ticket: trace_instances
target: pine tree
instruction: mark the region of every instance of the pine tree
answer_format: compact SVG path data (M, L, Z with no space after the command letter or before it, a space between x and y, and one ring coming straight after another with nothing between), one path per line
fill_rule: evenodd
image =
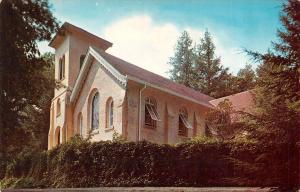
M169 71L171 76L170 75L171 79L178 83L182 84L188 87L192 87L193 83L193 53L192 40L187 31L183 31L183 32L179 38L176 45L174 57L171 57L169 63L172 67L173 68Z
M281 20L283 27L278 32L279 42L273 42L273 49L264 54L248 51L256 60L262 63L259 68L258 73L258 77L256 91L256 110L255 117L251 118L252 136L257 141L263 150L262 154L256 159L261 172L260 178L271 178L277 182L277 185L291 188L300 184L299 174L300 158L299 150L300 138L300 2L296 0L289 0L283 7L283 12L281 16Z
M253 89L255 87L256 81L256 76L255 72L252 68L250 64L248 64L245 66L246 67L239 70L235 79L235 85L233 88L234 90L232 91L236 93L240 92Z
M227 95L221 91L228 89L228 80L230 80L231 76L228 72L228 68L223 67L220 62L220 58L215 56L215 46L212 40L210 33L206 31L203 38L200 41L195 52L195 69L194 78L196 81L193 87L201 92L217 98Z

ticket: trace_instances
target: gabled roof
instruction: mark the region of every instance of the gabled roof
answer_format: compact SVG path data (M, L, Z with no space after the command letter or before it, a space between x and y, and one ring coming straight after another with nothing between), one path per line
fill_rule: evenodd
M253 90L249 90L247 91L246 91L235 94L220 98L212 100L210 102L213 106L217 107L219 103L227 99L228 100L230 101L234 110L238 111L251 112L251 109L254 103L254 92Z
M83 37L85 37L89 39L96 44L97 44L104 50L105 50L112 46L112 43L95 35L88 32L83 29L82 29L67 22L65 22L59 29L55 36L52 39L49 44L49 46L55 48L62 42L65 37L66 33L77 34Z
M146 70L139 67L114 56L102 51L100 53L102 57L122 74L128 76L129 79L134 80L140 80L147 83L158 86L159 87L163 89L172 91L179 94L190 98L199 101L207 102L215 98L213 98L200 92L182 85L156 74Z
M71 102L76 100L80 87L82 86L81 83L83 83L84 76L88 74L89 65L91 65L92 57L98 60L101 65L119 81L122 85L126 84L128 79L144 84L148 86L156 88L160 90L186 99L199 104L203 105L207 107L214 107L208 102L214 98L194 90L185 86L174 82L168 79L158 75L134 65L114 56L107 53L101 50L97 50L96 48L90 47L88 51L87 55L84 61L82 69L77 79L73 90L71 96Z

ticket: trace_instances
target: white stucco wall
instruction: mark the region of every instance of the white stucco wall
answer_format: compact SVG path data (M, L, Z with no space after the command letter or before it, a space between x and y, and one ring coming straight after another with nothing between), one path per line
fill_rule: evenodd
M99 93L100 98L99 103L99 129L94 131L94 136L92 137L92 141L111 140L113 132L115 131L120 134L122 133L122 106L125 95L125 89L120 86L114 79L113 77L104 70L103 70L98 62L94 61L90 69L84 84L81 90L75 105L74 111L73 118L74 129L76 129L76 133L79 133L78 118L79 113L81 112L83 116L83 129L84 137L88 137L87 136L91 128L91 107L92 96L96 89ZM114 102L114 129L106 128L106 101L111 97Z

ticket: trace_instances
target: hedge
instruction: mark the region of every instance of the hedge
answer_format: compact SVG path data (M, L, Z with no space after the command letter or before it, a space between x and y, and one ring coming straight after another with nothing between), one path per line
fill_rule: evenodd
M204 186L261 186L267 184L255 178L256 173L254 163L256 154L260 149L253 144L249 143L207 142L200 142L192 141L174 146L154 144L145 141L139 142L106 141L98 142L90 142L77 137L51 150L40 153L35 152L27 153L12 163L6 170L6 177L0 183L3 188L10 187L21 188L30 187L90 187L113 186L191 186L197 187Z

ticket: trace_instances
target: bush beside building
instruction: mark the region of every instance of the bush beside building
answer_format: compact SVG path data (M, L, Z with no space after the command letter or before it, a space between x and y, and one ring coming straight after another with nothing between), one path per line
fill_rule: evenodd
M143 141L137 143L120 141L90 142L76 137L71 140L51 150L40 153L29 151L18 157L16 161L12 162L6 171L6 176L1 182L1 187L6 188L11 187L15 188L38 187L42 188L49 187L90 187L113 186L205 186L255 186L272 185L277 181L273 180L267 183L258 178L255 169L255 158L260 150L255 145L250 143L224 142L204 139L200 140L194 140L174 146L166 145L160 145Z

